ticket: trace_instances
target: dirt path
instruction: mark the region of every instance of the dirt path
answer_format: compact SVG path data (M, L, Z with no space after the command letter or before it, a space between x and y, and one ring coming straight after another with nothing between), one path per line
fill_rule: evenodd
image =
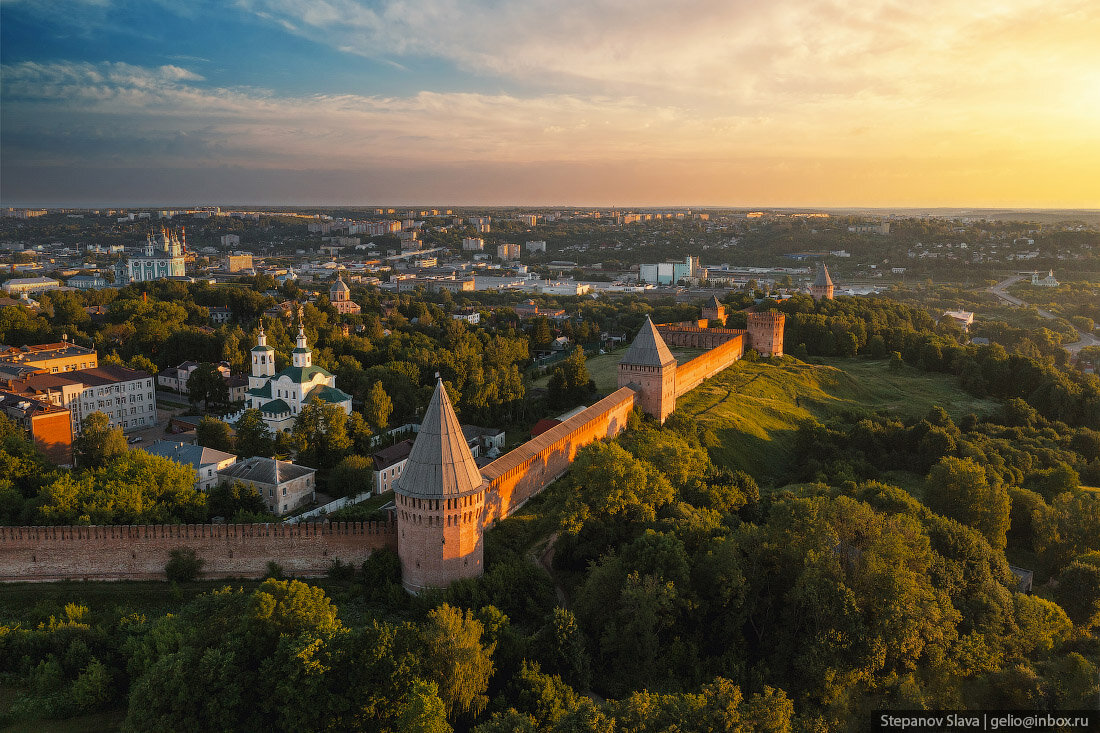
M540 552L534 549L529 553L530 560L548 574L554 586L555 592L559 605L564 608L568 608L568 598L552 568L558 533L555 532L551 534Z

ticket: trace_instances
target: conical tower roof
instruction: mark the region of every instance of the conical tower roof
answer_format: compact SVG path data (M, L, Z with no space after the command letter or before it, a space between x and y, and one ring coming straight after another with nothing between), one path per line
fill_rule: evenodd
M417 498L434 499L464 495L479 488L485 482L472 455L441 379L439 379L404 469L394 486L396 493Z
M718 300L716 296L712 296L711 302L707 306L713 309L718 310L724 307L722 303Z
M638 334L620 361L625 364L649 366L665 366L671 363L675 363L675 358L668 348L651 319L647 316L646 320Z
M829 287L833 286L833 283L827 269L826 264L822 263L818 272L814 284L815 287Z

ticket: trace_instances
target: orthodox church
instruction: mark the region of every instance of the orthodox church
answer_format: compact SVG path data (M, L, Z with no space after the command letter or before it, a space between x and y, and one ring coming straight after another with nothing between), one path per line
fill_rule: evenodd
M362 308L356 303L350 299L350 289L343 281L339 274L337 279L330 288L329 293L330 304L341 314L359 314Z
M321 367L312 365L312 350L308 347L304 326L300 325L295 348L292 352L292 366L275 373L275 351L267 343L266 335L261 322L257 345L251 349L251 371L246 399L248 407L260 410L268 427L274 431L289 430L301 409L313 398L340 406L348 415L352 411L352 397L337 388L334 375Z
M141 255L134 255L116 264L115 285L124 285L131 282L151 281L167 277L185 277L186 234L184 229L177 235L170 230L162 227L159 237L148 235Z

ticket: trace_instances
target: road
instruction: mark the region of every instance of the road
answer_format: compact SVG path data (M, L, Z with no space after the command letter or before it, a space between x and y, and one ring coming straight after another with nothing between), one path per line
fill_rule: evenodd
M1024 279L1024 275L1016 275L1003 280L987 290L1003 301L1012 305L1020 307L1030 307L1027 302L1006 292L1008 287ZM1071 356L1076 356L1082 348L1090 346L1100 346L1100 340L1095 335L1083 332L1075 328L1079 337L1078 341L1062 345ZM1057 319L1055 315L1043 309L1036 308L1037 313L1044 319L1052 320Z

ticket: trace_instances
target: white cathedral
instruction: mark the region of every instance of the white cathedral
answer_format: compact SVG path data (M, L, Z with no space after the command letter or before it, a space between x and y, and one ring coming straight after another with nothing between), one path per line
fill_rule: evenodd
M312 365L312 352L307 343L304 327L300 325L295 348L292 352L292 366L275 374L275 352L268 344L262 322L256 346L251 349L251 371L246 399L249 407L259 409L267 426L274 431L289 430L300 411L313 398L340 406L348 415L352 411L352 397L337 388L335 384L335 376L321 367Z

